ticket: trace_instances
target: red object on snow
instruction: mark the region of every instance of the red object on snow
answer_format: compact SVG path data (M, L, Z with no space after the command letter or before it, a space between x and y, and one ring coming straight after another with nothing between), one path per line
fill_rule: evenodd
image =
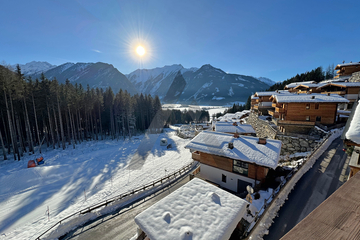
M29 160L28 163L28 168L36 167L36 164L34 160Z
M36 159L38 163L42 161L44 158L42 156Z

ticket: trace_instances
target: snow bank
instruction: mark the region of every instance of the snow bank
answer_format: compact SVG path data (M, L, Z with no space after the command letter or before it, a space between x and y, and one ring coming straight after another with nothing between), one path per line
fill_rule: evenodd
M304 164L299 170L286 184L276 197L262 217L256 227L252 232L248 239L255 240L261 240L264 235L268 234L268 230L277 214L280 208L284 203L288 196L288 195L295 186L299 179L312 167L315 162L325 151L336 138L340 136L344 129L344 128L340 129L334 129L331 136L316 150L314 152L307 160Z
M355 143L360 144L360 100L357 106L348 130L345 135L347 139L352 141Z
M153 134L137 136L130 140L108 141L110 140L87 142L77 145L75 150L70 146L65 150L59 149L44 151L42 155L46 164L35 168L27 169L27 161L39 156L28 156L20 161L7 160L0 163L0 182L2 186L0 190L0 239L31 239L35 238L55 223L64 218L82 209L146 184L177 170L183 166L192 162L190 150L183 148L190 140L178 138L174 131L170 129L162 134ZM167 149L166 146L160 146L160 140L165 136L172 145L172 149ZM49 219L46 212L49 206Z

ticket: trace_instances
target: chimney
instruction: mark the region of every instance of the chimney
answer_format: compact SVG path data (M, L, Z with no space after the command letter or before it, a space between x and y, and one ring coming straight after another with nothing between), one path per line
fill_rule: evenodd
M234 126L238 126L239 125L235 122L234 121L232 125Z
M330 93L327 93L327 96L330 96Z
M232 136L235 138L239 138L239 133L237 132Z
M232 142L229 142L228 144L228 148L231 149L235 148L234 147Z
M311 96L311 99L315 99L315 96Z
M259 138L258 144L266 145L265 144L267 143L266 138Z

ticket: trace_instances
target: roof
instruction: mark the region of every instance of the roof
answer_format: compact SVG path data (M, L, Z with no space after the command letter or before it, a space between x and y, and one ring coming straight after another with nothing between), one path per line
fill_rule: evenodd
M360 157L359 150L360 152L360 148L359 146L355 146L351 156L350 158L349 165L351 167L360 168L360 164L359 161Z
M314 81L308 81L304 82L294 82L289 84L284 87L288 88L293 88L299 85L310 84L317 83Z
M339 64L335 67L335 71L336 69L340 69L341 67L354 66L358 66L356 65L360 66L360 62L355 62L353 63L349 63Z
M259 138L255 137L245 136L241 136L238 138L234 138L233 135L224 133L206 131L202 131L184 147L193 150L211 154L225 157L251 163L255 163L259 165L275 169L277 166L279 159L282 142L278 140L267 139L267 143L263 145L264 144L258 144ZM228 148L228 144L229 142L233 143L234 148L232 149Z
M238 126L234 126L233 123L229 122L217 122L215 125L215 130L216 132L233 133L237 132L240 133L256 133L252 126L248 124L238 124Z
M330 82L332 83L324 84L323 85L318 87L318 88L322 88L328 86L335 86L350 87L360 87L360 82Z
M358 103L359 102L355 101L353 106L352 109L352 110L348 119L346 123L345 127L341 136L342 141L343 140L346 140L346 136L345 136L348 130L349 130L350 124L352 122L354 115L356 107L357 109Z
M360 174L357 173L332 194L313 211L292 229L281 239L286 240L321 239L359 239L360 220L358 221L360 205L360 193L359 189L360 181Z
M345 135L346 139L350 140L355 143L358 144L360 144L360 104L360 100L354 110L354 115L353 115L348 129Z
M151 240L167 240L182 239L205 240L209 239L218 240L222 240L229 239L234 229L246 213L248 202L211 184L204 181L198 178L193 179L166 197L162 199L135 217L135 222L148 236Z
M266 91L264 92L256 92L255 95L257 95L259 97L265 96L280 95L290 95L295 93L291 93L287 91Z
M342 103L342 102L347 103L350 101L342 97L337 94L332 94L329 96L325 94L317 94L313 93L311 94L303 94L283 95L275 95L274 97L278 103L302 102L311 103L323 102L323 103L327 102ZM314 97L313 99L311 98Z
M337 82L344 82L344 81L349 79L351 77L349 76L339 76L341 77L330 79L324 80L318 83L322 83Z

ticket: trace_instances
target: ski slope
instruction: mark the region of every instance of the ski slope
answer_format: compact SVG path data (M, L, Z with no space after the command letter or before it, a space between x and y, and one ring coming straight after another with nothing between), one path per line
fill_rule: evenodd
M58 149L45 151L42 155L46 164L28 169L27 164L28 160L35 159L38 155L25 157L20 161L9 160L0 162L0 239L34 239L52 225L61 219L75 212L93 204L150 182L178 169L192 161L190 151L183 147L191 140L178 138L173 130L169 129L165 133L136 136L129 140L109 140L84 142L73 149L71 145L65 150ZM172 145L172 149L160 145L160 140L164 136ZM47 211L49 207L49 217Z

